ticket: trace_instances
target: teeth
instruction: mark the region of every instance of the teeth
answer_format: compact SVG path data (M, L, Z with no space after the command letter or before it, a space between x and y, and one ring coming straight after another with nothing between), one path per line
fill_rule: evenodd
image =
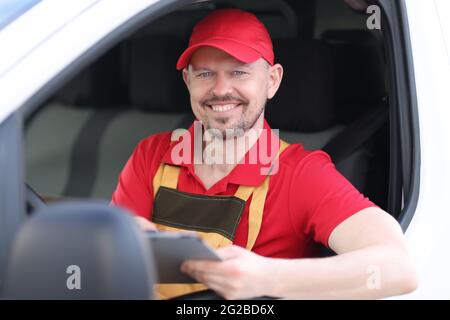
M211 108L216 112L225 112L233 109L239 105L237 104L230 104L226 105L211 105Z

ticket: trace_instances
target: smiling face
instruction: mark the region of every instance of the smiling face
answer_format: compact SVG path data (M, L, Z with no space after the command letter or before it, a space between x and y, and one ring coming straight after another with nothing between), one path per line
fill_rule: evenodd
M246 64L237 60L223 51L212 47L201 47L195 51L187 68L183 69L183 78L190 93L191 107L196 118L202 122L206 129L218 129L224 137L226 129L236 132L240 130L246 131L251 128L262 128L263 124L264 110L267 99L272 98L277 90L281 81L283 71L281 65L277 64L270 66L265 60L261 58L252 63Z

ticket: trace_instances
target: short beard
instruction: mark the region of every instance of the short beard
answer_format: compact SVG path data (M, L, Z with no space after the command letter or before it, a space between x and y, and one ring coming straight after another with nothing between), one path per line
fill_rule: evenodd
M253 119L249 120L245 120L243 116L238 122L230 128L227 128L222 130L211 127L208 121L203 122L204 127L210 134L216 138L220 138L224 140L228 138L235 138L243 136L249 129L253 128L263 112L264 112L267 100L266 100L257 114Z

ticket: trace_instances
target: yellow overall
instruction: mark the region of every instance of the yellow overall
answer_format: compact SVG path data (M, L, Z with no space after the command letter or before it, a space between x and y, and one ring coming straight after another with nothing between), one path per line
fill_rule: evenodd
M246 249L251 251L259 233L262 222L265 201L269 186L270 175L267 175L262 184L256 187L243 185L239 186L234 196L219 196L209 197L202 195L202 205L205 201L232 200L238 200L241 204L238 215L241 215L246 201L253 195L251 201L249 211L249 228ZM189 198L195 197L195 195L177 192L178 179L180 168L173 165L161 164L156 173L153 179L154 200L154 209L158 204L160 200L158 191L164 189L183 197L183 206L176 209L178 214L186 216L192 213L192 209L189 208ZM181 223L177 223L155 217L155 209L152 220L160 231L173 231L178 232L182 230L196 230L198 235L208 244L212 247L216 249L227 246L232 245L233 241L234 235L230 236L223 232L219 233L204 227L202 229L190 228ZM155 289L159 298L165 299L198 291L207 289L207 287L200 283L192 284L180 284L157 284ZM280 140L280 148L277 157L289 146L286 142ZM166 202L159 211L163 211L171 205ZM233 209L224 209L237 211L236 207ZM174 198L172 202L178 201Z

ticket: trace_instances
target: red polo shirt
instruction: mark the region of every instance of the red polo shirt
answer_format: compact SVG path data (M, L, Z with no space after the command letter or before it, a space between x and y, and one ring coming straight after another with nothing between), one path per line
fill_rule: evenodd
M337 171L329 156L323 151L306 151L301 144L292 144L280 155L278 172L270 177L269 188L266 199L261 229L252 251L264 256L287 258L311 257L317 254L317 241L328 247L328 239L334 228L351 215L374 204L353 187L351 183ZM171 132L163 132L144 139L138 144L120 175L117 187L113 194L112 203L123 207L140 216L151 219L153 203L153 178L161 162L173 164L171 153L177 143L171 143ZM195 173L193 163L177 163L181 168L178 183L178 191L207 195L234 195L239 185L259 186L265 178L260 171L266 161L257 161L255 165L245 162L237 165L229 174L207 190ZM234 239L234 244L245 247L248 233L248 216L251 196L246 205ZM269 143L272 136L268 134L266 138L260 138L252 148L258 148ZM188 130L192 138L194 130L192 125ZM271 132L266 120L263 128ZM250 150L245 157L247 161Z

